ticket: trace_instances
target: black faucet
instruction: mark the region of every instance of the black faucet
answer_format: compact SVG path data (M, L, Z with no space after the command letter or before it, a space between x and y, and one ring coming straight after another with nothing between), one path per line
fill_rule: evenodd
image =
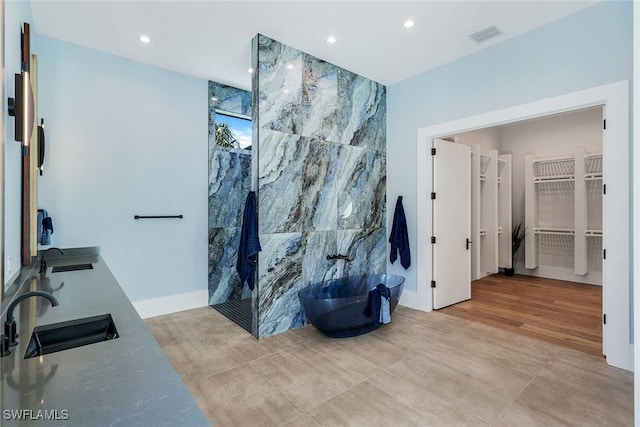
M329 260L344 260L349 262L353 260L349 258L348 255L337 254L335 255L327 255L326 259Z
M40 268L39 273L44 274L42 273L46 273L47 264L46 263L45 256L49 251L54 250L58 251L61 255L64 255L64 251L61 249L56 247L52 247L47 249L41 253L40 264Z
M52 295L48 293L39 291L34 291L25 293L16 298L9 306L7 310L7 315L5 323L5 336L3 341L7 342L7 346L13 346L18 344L16 338L18 337L16 324L13 315L13 310L19 303L28 298L38 296L43 297L48 299L54 307L59 305L58 300Z

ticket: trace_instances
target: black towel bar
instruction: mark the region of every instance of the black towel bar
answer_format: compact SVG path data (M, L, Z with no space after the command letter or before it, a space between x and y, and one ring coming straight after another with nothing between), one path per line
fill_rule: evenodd
M156 219L173 218L177 218L182 219L183 217L182 213L179 215L169 215L153 216L135 215L134 218L135 220L140 219Z

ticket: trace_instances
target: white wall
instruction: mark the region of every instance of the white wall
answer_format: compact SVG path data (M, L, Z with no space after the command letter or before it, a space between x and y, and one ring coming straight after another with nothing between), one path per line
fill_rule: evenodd
M198 79L43 36L36 36L34 50L39 60L39 110L45 121L47 149L44 174L39 180L39 206L48 210L54 221L52 245L62 247L100 246L103 257L130 299L138 301L205 290L202 305L206 305L207 273L207 230L208 118L207 81ZM151 215L183 214L185 219L133 220L134 214Z
M2 260L4 271L4 280L6 285L17 273L21 262L20 250L21 244L21 144L14 139L14 118L9 116L6 106L6 97L15 97L14 74L21 73L21 31L23 22L31 23L31 13L30 4L27 0L4 1L5 8L4 15L4 55L5 67L4 90L5 96L1 99L5 125L4 181L4 256ZM7 261L10 256L11 266Z
M457 134L455 136L455 142L470 146L480 145L480 152L486 152L493 149L500 151L500 136L497 127L493 127Z
M399 195L404 195L405 206L411 249L417 245L417 163L415 159L417 130L432 125L614 82L632 79L632 4L628 2L602 2L581 11L427 72L388 87L387 107L388 115L387 200L393 200ZM406 276L405 289L416 290L417 263L429 261L417 259L408 271L388 265L387 272ZM390 228L391 217L389 213L387 220Z

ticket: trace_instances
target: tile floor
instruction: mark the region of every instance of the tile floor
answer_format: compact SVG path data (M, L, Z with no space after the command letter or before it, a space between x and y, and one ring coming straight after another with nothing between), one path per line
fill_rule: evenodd
M310 326L258 341L211 308L207 307L145 320L148 326L212 424L217 427L236 426L468 426L633 426L633 373L607 366L603 359L500 329L436 312L424 313L399 306L393 315L393 322L367 335L342 340L325 338Z

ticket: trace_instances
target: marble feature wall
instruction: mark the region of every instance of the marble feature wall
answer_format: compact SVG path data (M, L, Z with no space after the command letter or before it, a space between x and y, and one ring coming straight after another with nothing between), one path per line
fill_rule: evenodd
M235 269L244 205L248 193L251 189L251 174L252 160L251 151L234 148L226 148L215 145L215 109L219 108L226 111L251 116L251 92L209 81L209 191L208 195L209 207L208 221L209 263L208 277L209 305L215 305L239 299L244 295L238 275ZM243 290L246 298L248 290ZM214 96L218 101L211 100Z
M263 252L259 254L258 277L259 298L258 309L258 325L260 338L301 326L306 322L296 292L314 283L347 275L384 273L386 269L386 232L385 228L386 190L386 90L384 86L259 34L253 41L253 62L256 72L253 81L254 107L254 149L259 155L254 159L259 201L259 227ZM328 261L325 256L338 253L348 255L353 261Z

